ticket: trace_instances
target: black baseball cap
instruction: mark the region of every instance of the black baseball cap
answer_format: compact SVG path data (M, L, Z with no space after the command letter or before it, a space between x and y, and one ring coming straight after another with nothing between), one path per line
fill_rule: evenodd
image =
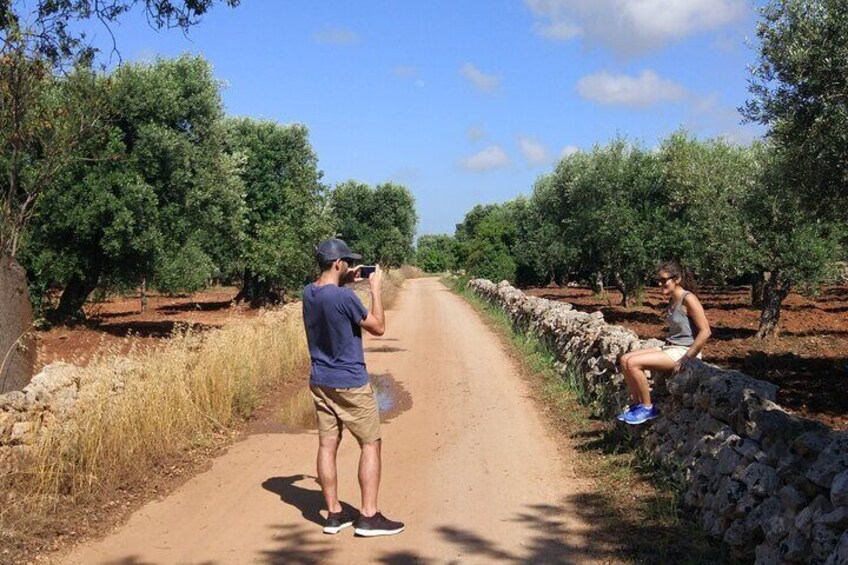
M359 254L353 253L348 246L343 240L336 238L331 238L320 243L317 248L316 253L317 258L321 261L334 261L339 259L348 260L359 260L363 257Z

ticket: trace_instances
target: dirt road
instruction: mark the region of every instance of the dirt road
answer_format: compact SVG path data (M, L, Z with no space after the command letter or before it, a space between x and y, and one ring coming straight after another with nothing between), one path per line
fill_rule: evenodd
M379 506L388 517L406 522L407 530L398 536L372 539L355 538L351 528L333 537L320 533L322 499L314 475L316 433L253 435L233 446L208 471L191 480L167 498L147 505L110 537L77 549L62 562L72 564L224 564L247 563L300 564L337 563L590 563L610 561L609 549L594 543L592 525L580 521L585 486L573 476L568 449L558 449L528 395L529 391L498 341L469 306L434 279L408 280L396 311L388 312L388 331L383 338L368 338L365 345L369 373L390 376L411 395L412 405L383 426L384 473ZM359 498L356 474L359 447L347 434L339 453L340 492L342 500L358 508Z

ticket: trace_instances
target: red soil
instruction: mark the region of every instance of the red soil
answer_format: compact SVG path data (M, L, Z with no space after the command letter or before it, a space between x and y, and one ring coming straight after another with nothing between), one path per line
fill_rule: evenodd
M816 419L838 429L848 429L848 308L848 287L826 287L817 297L807 297L793 292L785 301L781 316L779 336L757 341L753 337L758 327L760 312L749 305L750 287L737 287L729 289L703 289L698 293L714 333L704 350L704 361L736 370L779 385L778 402L795 415ZM642 306L626 308L617 306L622 295L612 290L606 298L598 298L588 288L563 288L541 288L525 290L528 294L572 303L576 309L589 312L601 310L606 321L627 327L643 338L664 338L666 327L660 315L665 300L657 289L648 289Z
M37 349L36 371L48 364L57 361L65 361L84 365L97 355L111 353L125 354L132 348L154 346L177 330L188 327L197 330L216 328L240 318L254 316L257 312L246 307L233 305L232 301L238 289L225 287L211 290L186 297L149 296L147 312L141 313L139 296L118 297L99 303L93 303L86 306L87 322L74 327L57 327L45 332L36 332Z

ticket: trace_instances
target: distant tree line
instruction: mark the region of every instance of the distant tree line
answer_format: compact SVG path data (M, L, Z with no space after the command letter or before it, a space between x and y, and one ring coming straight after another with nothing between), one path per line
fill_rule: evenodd
M9 93L5 100L26 102L16 111L13 104L4 104L0 138L6 149L0 158L0 178L13 179L5 193L0 238L4 250L26 268L32 299L52 320L62 323L81 318L83 305L95 291L151 287L166 293L194 292L217 280L241 285L238 299L259 307L299 288L315 274L314 248L321 239L338 234L370 259L394 268L411 259L417 220L414 199L405 187L391 183L372 187L351 180L334 188L323 184L321 172L305 126L225 116L218 83L207 60L192 56L122 65L108 75L81 64L70 73L57 73L49 64L22 53L6 53L0 76L0 95Z
M651 151L621 139L563 158L552 173L539 177L529 197L520 197L506 203L474 206L457 227L454 236L421 236L418 253L421 268L437 271L455 267L473 276L512 281L520 285L564 284L573 280L593 285L598 281L621 290L623 306L632 303L655 278L655 268L663 259L676 258L692 269L704 284L752 283L759 294L753 298L763 309L763 336L777 324L782 293L786 284L812 287L823 281L834 261L841 256L844 231L839 221L828 221L804 211L796 200L783 193L774 169L775 149L764 142L741 147L719 140L700 141L684 132L676 132Z

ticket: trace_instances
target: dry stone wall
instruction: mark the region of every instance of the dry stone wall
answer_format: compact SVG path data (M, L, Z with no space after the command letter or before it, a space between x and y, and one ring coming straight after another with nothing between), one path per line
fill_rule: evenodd
M65 363L54 363L45 367L21 390L0 394L0 473L16 468L21 459L27 456L37 442L39 434L60 426L71 426L77 411L88 403L111 398L124 392L126 378L135 378L138 373L136 365L131 359L118 358L107 370L100 370L96 376L90 374L83 368Z
M646 456L664 464L685 489L684 503L696 512L706 533L727 543L737 556L757 564L810 563L831 565L848 564L848 433L834 431L818 422L792 416L775 403L777 389L775 385L695 360L677 375L652 375L653 396L663 416L646 425L627 428L645 448ZM504 281L498 284L479 279L470 281L470 290L505 312L517 330L538 337L554 354L559 372L572 383L597 415L610 418L623 409L629 397L617 361L623 353L661 343L655 340L643 340L626 328L605 323L600 312L591 314L576 311L568 304L527 296Z

